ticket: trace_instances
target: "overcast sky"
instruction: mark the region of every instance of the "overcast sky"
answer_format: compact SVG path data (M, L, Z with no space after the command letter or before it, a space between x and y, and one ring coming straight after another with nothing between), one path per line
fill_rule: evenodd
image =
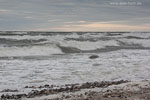
M23 30L27 31L31 30L32 31L150 31L150 0L0 0L0 29L1 31L6 30L19 30L23 31Z

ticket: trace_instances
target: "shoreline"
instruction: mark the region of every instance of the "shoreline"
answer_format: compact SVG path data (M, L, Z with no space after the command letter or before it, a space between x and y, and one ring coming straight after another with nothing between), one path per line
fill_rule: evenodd
M27 94L11 94L13 95L6 94L1 96L1 100L13 99L14 100L130 100L150 100L150 81L144 81L136 82L120 80L121 81L113 81L95 82L89 82L81 84L68 84L60 86L53 85L49 85L47 84L43 86L36 87L32 86L31 87L27 86L24 87L26 88L32 88L32 91Z

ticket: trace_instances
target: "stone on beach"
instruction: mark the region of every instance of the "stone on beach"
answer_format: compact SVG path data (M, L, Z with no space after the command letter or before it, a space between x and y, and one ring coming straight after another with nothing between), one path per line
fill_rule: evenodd
M95 59L99 57L98 55L92 55L88 58L93 59Z

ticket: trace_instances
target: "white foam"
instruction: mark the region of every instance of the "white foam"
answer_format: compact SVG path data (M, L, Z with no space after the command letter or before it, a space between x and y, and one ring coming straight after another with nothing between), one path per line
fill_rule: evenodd
M1 47L0 50L0 57L13 56L47 56L53 54L62 54L61 50L56 46L52 45L45 45L41 46L33 46L29 47L31 46L25 47L14 47L16 46L10 47Z
M59 44L62 46L69 47L73 47L77 48L81 50L94 50L98 49L105 48L105 46L119 46L117 41L113 40L107 41L100 41L94 42L86 41L82 42L84 41L77 41L71 40L73 41L64 41Z
M120 41L122 41L128 44L132 44L130 45L134 44L138 44L144 47L150 47L150 39L120 39Z
M87 82L98 81L119 80L123 79L126 80L139 81L149 79L150 73L149 74L150 68L149 69L150 63L150 51L148 50L122 50L118 51L115 51L107 53L103 53L97 54L99 58L93 60L89 59L90 54L82 54L84 55L79 54L67 55L55 56L51 58L42 60L0 60L0 68L1 66L0 73L0 80L1 78L0 85L0 89L9 88L15 88L22 87L27 85L32 86L32 85L36 86L48 84L61 84L59 85L70 83L78 83Z
M137 32L133 32L129 33L124 33L121 35L126 36L133 36L141 38L149 38L150 37L150 33Z

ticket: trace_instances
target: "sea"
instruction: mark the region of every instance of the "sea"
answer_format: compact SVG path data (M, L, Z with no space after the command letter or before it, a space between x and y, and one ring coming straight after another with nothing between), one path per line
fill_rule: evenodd
M5 89L17 89L21 93L31 91L28 89L23 88L26 86L39 86L47 84L63 85L64 84L79 83L101 81L111 81L124 80L135 81L150 80L150 32L53 32L19 31L0 31L0 94L4 94L2 91ZM89 57L96 54L99 58L92 59Z

